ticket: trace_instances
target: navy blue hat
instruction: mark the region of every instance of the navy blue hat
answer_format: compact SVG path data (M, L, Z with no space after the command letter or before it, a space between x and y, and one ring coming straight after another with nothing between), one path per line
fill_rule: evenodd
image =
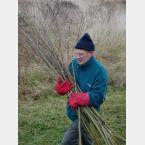
M76 49L80 49L88 51L94 51L95 47L93 42L89 34L87 33L85 33L77 43L75 47Z

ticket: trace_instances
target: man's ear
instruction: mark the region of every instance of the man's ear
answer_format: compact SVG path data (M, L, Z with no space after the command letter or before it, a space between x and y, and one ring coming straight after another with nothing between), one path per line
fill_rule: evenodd
M91 51L90 54L93 55L94 53L94 51Z

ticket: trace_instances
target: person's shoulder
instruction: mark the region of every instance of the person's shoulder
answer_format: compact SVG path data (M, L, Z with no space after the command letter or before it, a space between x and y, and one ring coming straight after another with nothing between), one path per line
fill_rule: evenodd
M94 61L96 66L101 69L105 69L106 71L106 69L103 63L97 59L95 57L95 61Z

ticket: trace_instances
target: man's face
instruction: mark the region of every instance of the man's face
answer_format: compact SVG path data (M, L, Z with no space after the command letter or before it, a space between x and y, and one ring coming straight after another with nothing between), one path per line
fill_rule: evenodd
M79 64L83 64L86 63L93 54L93 52L89 52L84 50L78 49L76 49L74 53L75 57L77 60Z

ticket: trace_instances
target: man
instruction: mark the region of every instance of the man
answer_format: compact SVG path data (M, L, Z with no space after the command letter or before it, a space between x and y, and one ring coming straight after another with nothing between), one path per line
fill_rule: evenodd
M88 33L85 33L77 43L75 47L75 59L73 59L69 66L69 70L70 72L75 78L78 85L82 91L82 93L79 92L75 93L70 93L68 98L67 105L66 109L67 115L72 122L71 128L65 133L62 143L62 145L78 145L78 123L77 114L76 110L78 106L93 106L97 110L99 111L101 105L105 99L108 83L108 77L107 72L103 65L93 56L94 54L94 50L95 48L93 42ZM72 84L67 80L66 79L63 83L62 81L60 75L55 86L55 88L58 94L63 95L69 92L72 88ZM92 141L91 140L83 129L82 130L82 144L85 145L92 145Z

